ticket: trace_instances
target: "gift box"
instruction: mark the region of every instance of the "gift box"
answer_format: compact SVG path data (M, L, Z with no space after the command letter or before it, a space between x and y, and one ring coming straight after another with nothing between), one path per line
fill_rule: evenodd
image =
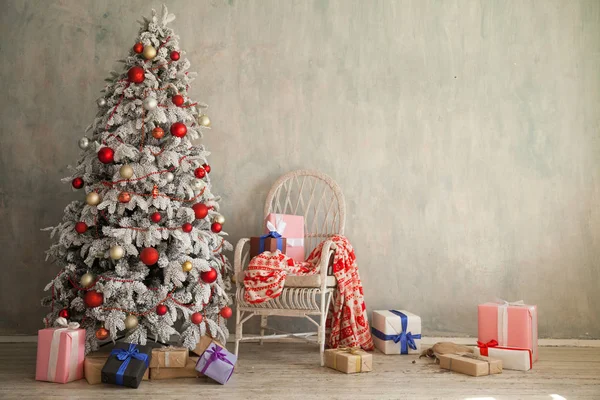
M118 342L111 352L104 366L101 371L102 382L135 388L139 386L143 377L147 370L150 363L152 350L151 346L143 346L130 343Z
M276 234L276 231L275 234L271 233L258 237L250 237L250 259L266 251L273 252L279 250L283 253L285 253L287 248L287 242L286 238L271 236Z
M233 373L235 364L237 360L237 356L236 356L225 349L212 342L197 362L195 369L203 375L207 376L224 385L230 378Z
M90 384L98 384L102 382L102 376L101 371L106 362L108 358L109 352L95 352L87 355L84 362L84 373L86 381ZM143 380L149 380L149 369L147 369L142 379Z
M358 348L339 348L337 349L329 349L324 351L325 365L328 367L347 374L366 372L372 371L372 354L366 352Z
M440 367L449 370L472 376L482 376L494 374L498 374L502 372L502 362L501 360L467 354L462 355L452 354L447 354L443 355L439 355Z
M284 238L286 239L286 250L282 252L293 259L297 262L301 262L305 261L304 236L304 217L296 215L271 213L266 217L264 233L269 233L276 232Z
M497 341L493 340L487 343L478 342L474 355L487 356L494 359L499 359L502 361L503 369L514 370L527 371L531 369L533 364L532 352L530 349L503 347L499 347Z
M520 301L510 303L503 301L496 303L486 303L478 306L478 341L485 343L494 340L498 342L499 347L504 347L530 349L532 352L532 359L534 363L538 358L537 315L537 307L534 305L527 305Z
M56 320L58 327L42 329L38 333L37 359L36 362L36 380L60 383L65 383L84 378L85 336L85 329L79 329L79 323L67 323L66 319L61 317Z
M222 344L211 337L207 335L203 335L196 346L195 349L191 350L190 351L198 356L202 356L204 353L212 343L222 348L226 348Z
M150 368L150 379L153 380L175 379L178 378L193 378L197 377L199 373L195 369L197 363L200 357L193 356L189 356L186 360L186 364L181 368L172 368L158 367ZM154 358L154 352L153 355Z
M405 310L374 310L372 316L372 332L374 344L376 348L385 354L417 354L420 352L421 330L421 318L418 316Z
M149 367L151 368L182 368L186 367L188 359L188 348L168 346L169 347L163 347L152 349L152 355Z

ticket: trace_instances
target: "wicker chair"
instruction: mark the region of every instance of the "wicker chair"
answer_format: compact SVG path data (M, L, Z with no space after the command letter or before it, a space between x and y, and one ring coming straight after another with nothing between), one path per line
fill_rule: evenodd
M277 298L258 304L251 304L244 301L243 269L249 264L249 239L243 238L236 245L234 260L236 283L236 319L235 352L237 356L240 342L259 340L261 345L264 339L298 338L318 344L320 348L321 364L324 365L325 332L325 323L330 303L336 287L336 280L332 273L331 265L335 251L335 244L329 240L324 244L321 259L319 263L319 274L308 276L287 276L282 294ZM284 175L278 179L272 187L267 197L264 210L265 219L269 213L304 215L305 221L305 234L304 241L306 256L321 242L336 234L343 234L345 226L345 199L338 185L328 176L320 172L307 170L297 170ZM280 316L306 318L316 326L317 330L312 332L294 333L284 332L266 325L268 316ZM243 324L255 316L261 316L260 336L243 336ZM265 335L265 330L272 330L273 334Z

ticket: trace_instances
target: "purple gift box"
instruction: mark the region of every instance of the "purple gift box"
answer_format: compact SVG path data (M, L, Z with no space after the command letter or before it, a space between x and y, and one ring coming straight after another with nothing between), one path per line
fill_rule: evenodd
M236 356L225 349L217 345L213 341L197 362L195 369L202 374L207 376L224 385L230 378L233 373L234 367L237 360Z

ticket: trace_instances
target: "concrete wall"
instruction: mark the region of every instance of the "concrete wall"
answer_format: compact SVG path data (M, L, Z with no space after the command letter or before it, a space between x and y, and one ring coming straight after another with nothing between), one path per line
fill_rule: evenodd
M369 309L403 307L422 315L425 334L476 334L476 304L499 297L539 304L541 338L600 338L600 269L600 2L591 1L399 1L183 0L166 2L178 18L174 25L199 77L193 88L194 98L208 103L214 127L204 141L213 154L211 161L216 192L220 192L232 241L258 232L264 198L272 181L284 172L298 168L318 168L335 178L348 196L348 236L355 245ZM51 240L38 229L59 222L65 203L78 196L58 181L77 157L77 141L96 112L95 100L108 74L133 43L138 27L134 22L160 1L4 0L0 17L0 118L0 238L2 266L0 285L0 334L34 334L44 313L38 303L44 286L58 271L43 259Z

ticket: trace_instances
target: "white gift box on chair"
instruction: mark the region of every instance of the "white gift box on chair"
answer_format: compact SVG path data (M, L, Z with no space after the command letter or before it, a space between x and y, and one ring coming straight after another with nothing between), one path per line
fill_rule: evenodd
M420 352L421 332L421 318L414 314L405 310L374 310L372 316L372 332L374 344L376 348L385 354L417 354Z

